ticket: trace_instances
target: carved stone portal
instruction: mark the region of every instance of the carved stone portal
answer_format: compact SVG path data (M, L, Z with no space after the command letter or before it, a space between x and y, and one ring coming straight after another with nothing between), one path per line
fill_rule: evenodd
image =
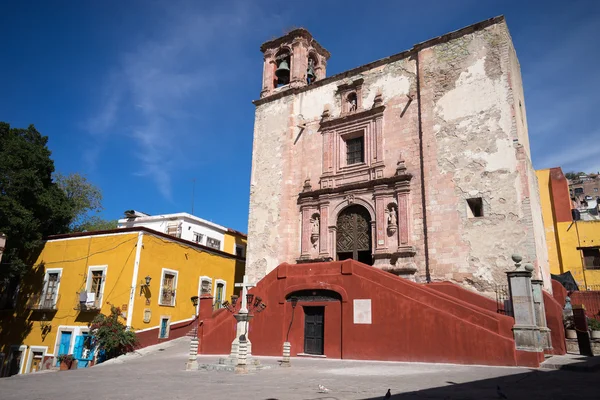
M339 215L337 221L337 236L336 249L338 261L350 258L367 264L372 265L371 244L371 218L369 212L363 207L359 205L353 205L343 210Z

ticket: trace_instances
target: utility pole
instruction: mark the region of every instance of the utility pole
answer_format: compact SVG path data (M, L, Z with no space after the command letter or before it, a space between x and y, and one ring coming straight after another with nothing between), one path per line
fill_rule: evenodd
M192 180L193 184L192 191L192 196L191 213L193 216L194 212L194 204L195 186L196 178L193 178Z

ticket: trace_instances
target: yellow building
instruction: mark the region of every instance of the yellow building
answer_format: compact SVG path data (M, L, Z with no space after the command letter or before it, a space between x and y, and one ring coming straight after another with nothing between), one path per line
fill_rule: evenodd
M580 202L576 204L572 202L569 193L568 182L560 168L553 168L536 171L540 189L540 194L550 262L551 273L557 275L568 271L572 274L581 290L591 289L600 290L600 220L588 203L595 204L595 200L591 199L583 205Z
M89 323L100 313L108 314L113 305L122 311L123 322L137 333L142 346L186 335L192 328L199 306L194 307L191 298L203 294L213 294L216 308L233 294L234 282L241 282L244 272L245 258L143 227L134 227L107 231L70 234L51 237L45 243L31 271L22 280L14 309L0 311L0 375L5 376L50 368L56 365L55 357L62 354L73 354L80 367L86 367L95 353L90 348ZM226 232L224 240L232 250L236 241L245 245L245 235L234 231Z

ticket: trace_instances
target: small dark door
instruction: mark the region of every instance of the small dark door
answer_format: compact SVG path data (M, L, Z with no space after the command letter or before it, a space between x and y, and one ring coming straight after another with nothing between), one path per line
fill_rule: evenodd
M304 307L305 319L305 338L304 351L306 354L323 355L324 353L324 307L318 307Z

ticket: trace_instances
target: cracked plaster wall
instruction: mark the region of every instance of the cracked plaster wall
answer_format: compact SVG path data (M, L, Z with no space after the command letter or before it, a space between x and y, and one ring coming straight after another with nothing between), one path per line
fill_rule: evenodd
M424 113L424 135L426 146L426 191L431 274L435 280L451 280L492 295L495 284L506 284L506 271L515 268L509 256L515 252L523 254L528 262L534 262L545 272L548 268L538 189L531 187L536 178L530 162L526 126L515 127L526 120L514 115L524 111L520 74L506 26L503 22L424 50L420 54L421 71L423 76L422 98ZM482 197L484 216L480 218L469 218L466 199ZM515 99L521 96L521 110L515 108Z
M418 51L421 87L424 170L427 211L430 272L433 280L450 280L491 295L495 284L506 284L506 271L514 267L509 255L518 251L531 261L546 250L537 186L529 155L525 110L519 66L505 23L502 22ZM370 108L377 91L381 90L386 108L383 121L384 176L393 176L399 158L405 159L407 171L413 175L410 187L411 241L416 248L417 281L425 280L425 267L417 95L416 62L414 57L407 57L301 92L257 105L255 122L248 236L247 274L254 280L260 279L282 262L294 263L300 254L301 219L297 199L305 179L309 178L313 189L319 188L323 159L323 144L318 125L324 108L328 104L334 117L341 113L341 101L336 92L339 85L364 78L362 93L363 108ZM484 218L468 218L466 198L483 197ZM543 256L538 258L537 265L546 281L548 266ZM335 216L330 210L329 225L335 225ZM306 129L297 128L305 122Z
M424 261L419 160L418 119L416 100L409 102L408 94L416 99L416 64L414 60L402 59L324 85L295 95L288 96L257 106L254 134L253 162L250 197L250 212L248 232L247 273L252 279L259 279L283 262L295 263L300 254L301 225L299 208L297 201L305 180L309 178L313 189L318 189L323 163L323 138L319 130L321 117L326 104L330 107L331 115L340 116L342 106L340 96L336 93L339 85L351 83L362 78L362 108L370 108L378 91L381 91L386 108L383 120L384 176L394 176L397 161L401 157L405 160L408 171L414 175L411 185L410 205L414 218L411 222L411 240L418 249L417 263L420 267L420 275L424 275ZM335 225L336 215L330 214L329 225ZM305 130L297 127L303 123L307 123Z

